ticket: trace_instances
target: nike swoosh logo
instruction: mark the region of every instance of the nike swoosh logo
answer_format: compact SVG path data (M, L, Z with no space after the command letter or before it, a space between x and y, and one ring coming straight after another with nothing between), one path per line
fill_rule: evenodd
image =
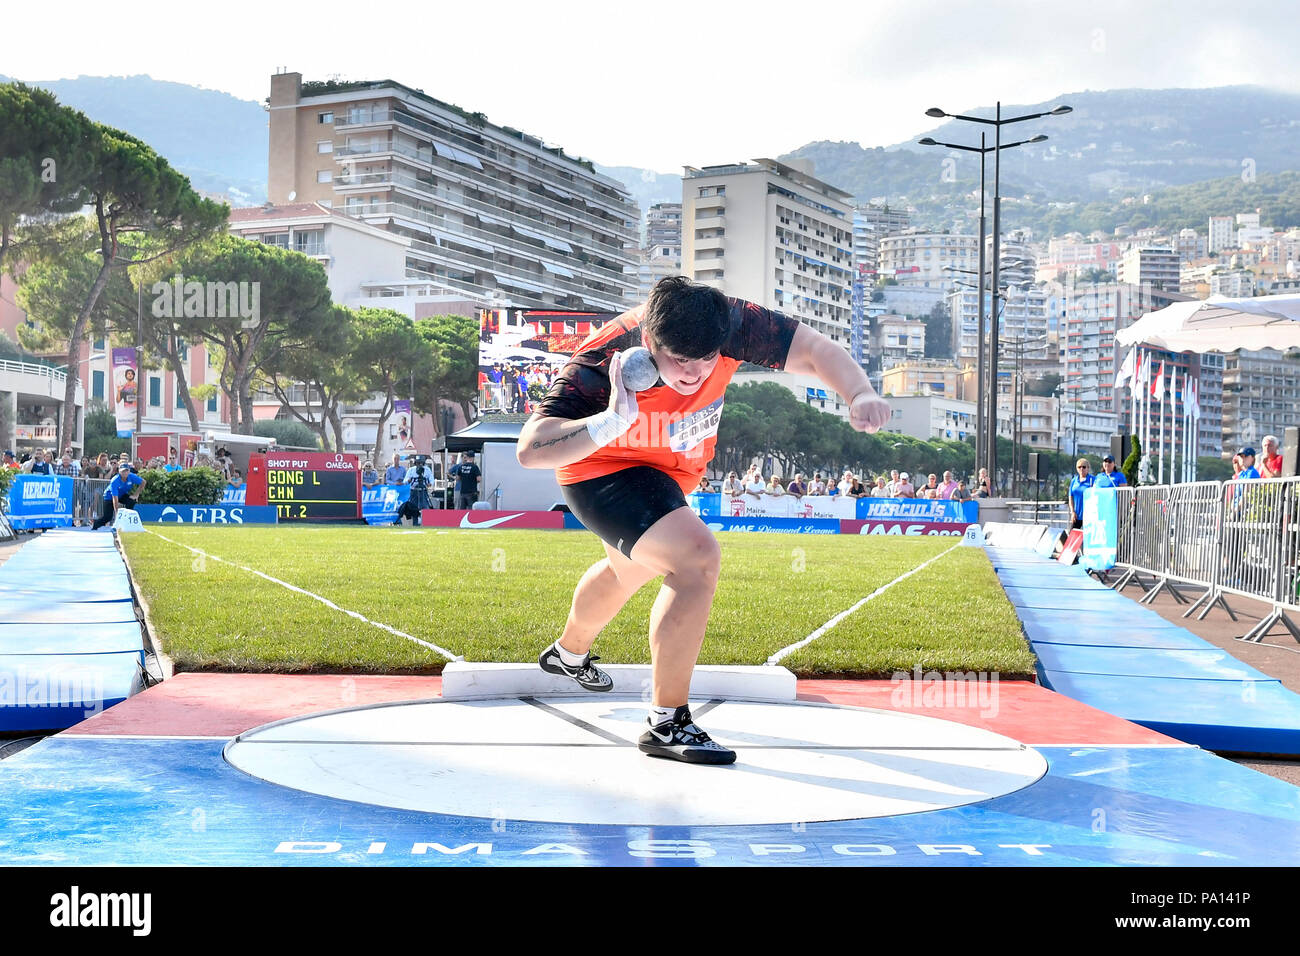
M673 734L662 735L653 729L650 730L651 735L663 743L669 743L673 738Z
M489 528L503 523L521 516L523 512L479 522L471 522L469 514L463 515L460 527L464 529L481 528Z

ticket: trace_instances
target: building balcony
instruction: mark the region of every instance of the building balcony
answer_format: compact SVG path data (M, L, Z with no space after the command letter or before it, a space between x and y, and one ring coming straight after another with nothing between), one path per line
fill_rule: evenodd
M696 254L707 252L722 253L725 249L726 242L725 237L717 236L701 239L695 239L695 250Z

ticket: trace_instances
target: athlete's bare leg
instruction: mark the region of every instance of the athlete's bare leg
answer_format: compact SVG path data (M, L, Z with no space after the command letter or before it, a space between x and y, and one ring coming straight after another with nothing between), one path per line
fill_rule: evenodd
M608 543L603 543L607 557L599 561L587 570L575 590L570 613L559 643L566 650L575 654L586 654L598 634L641 587L660 573L631 561Z
M659 707L677 707L687 704L692 673L701 647L719 576L720 548L713 534L689 508L681 507L664 516L642 535L631 551L632 562L653 574L664 574L664 581L651 612L649 636L652 660L653 704Z

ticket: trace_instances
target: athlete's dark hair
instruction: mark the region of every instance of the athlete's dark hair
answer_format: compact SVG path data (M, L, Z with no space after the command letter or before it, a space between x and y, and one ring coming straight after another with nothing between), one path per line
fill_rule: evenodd
M644 316L640 324L650 341L658 348L663 348L684 359L700 359L709 357L719 351L729 332L730 312L726 296L716 288L692 282L683 275L661 279L653 289L647 303Z

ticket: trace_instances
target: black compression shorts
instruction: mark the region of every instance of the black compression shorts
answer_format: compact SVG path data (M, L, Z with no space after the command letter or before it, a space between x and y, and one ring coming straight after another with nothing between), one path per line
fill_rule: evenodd
M660 470L649 466L636 466L591 479L560 487L570 509L586 528L629 558L634 546L645 531L670 512L687 505L684 495L676 481Z

